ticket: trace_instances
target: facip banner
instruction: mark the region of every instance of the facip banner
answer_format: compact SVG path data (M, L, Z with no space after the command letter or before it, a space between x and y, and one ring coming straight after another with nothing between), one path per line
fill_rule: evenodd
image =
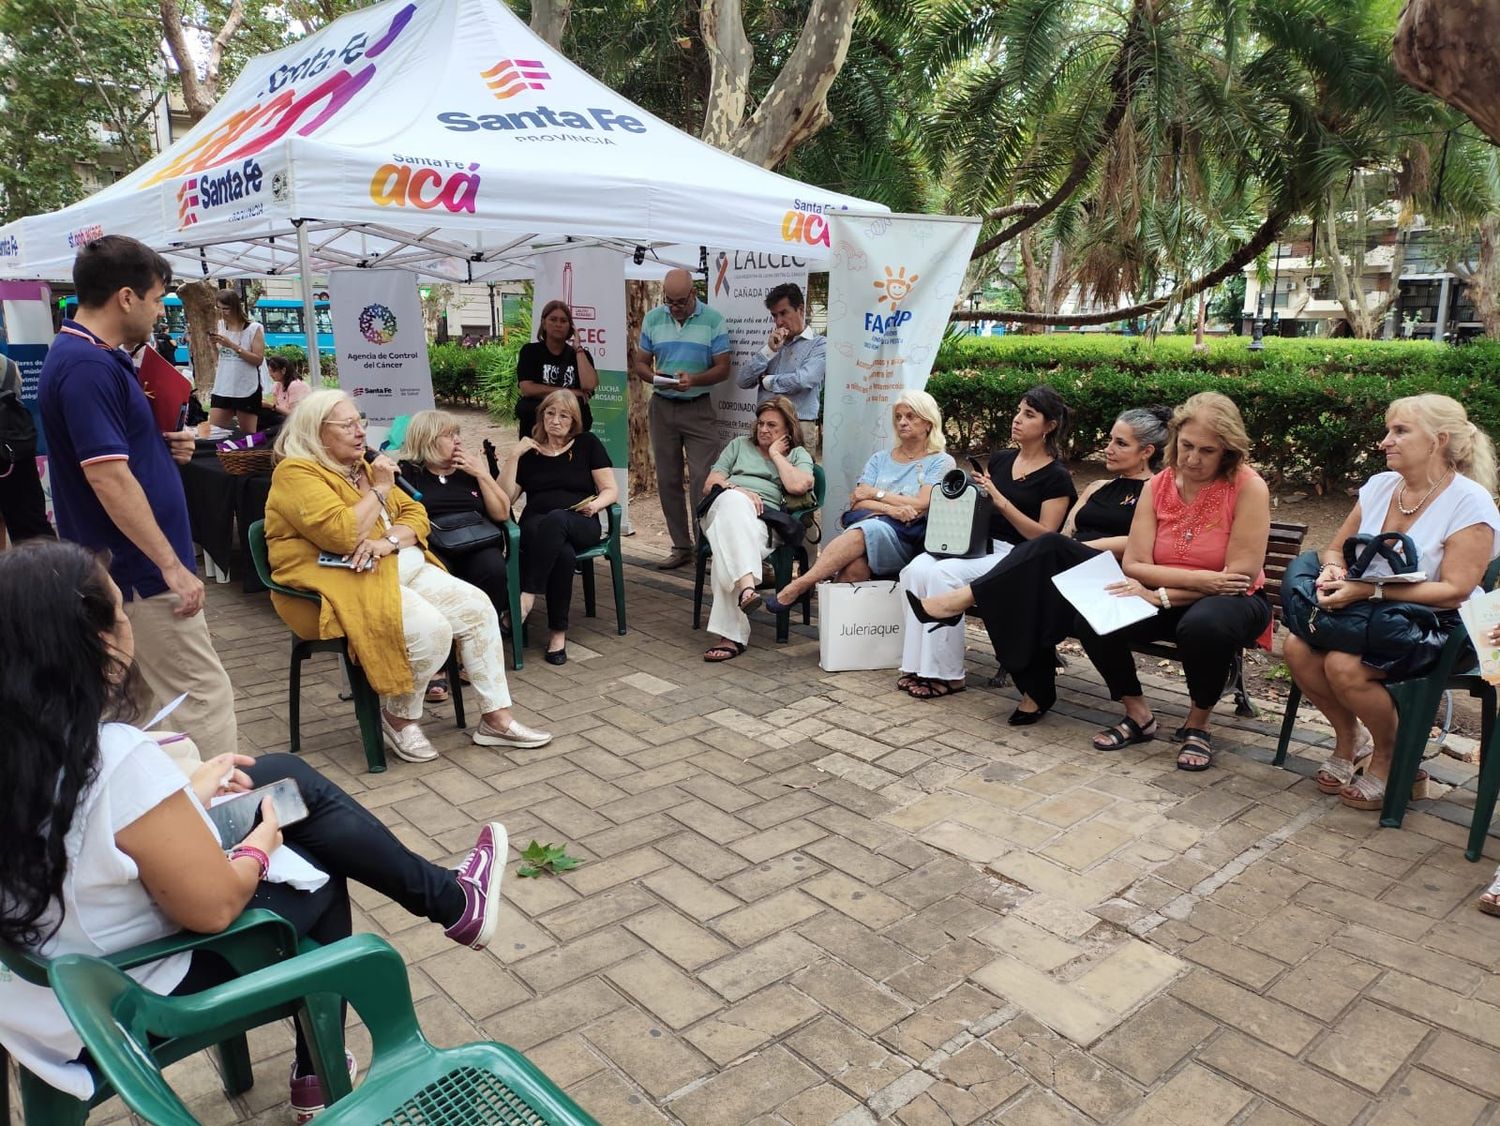
M590 352L598 375L599 385L590 403L594 433L602 441L615 469L624 526L628 531L628 429L627 374L629 365L625 305L624 260L617 251L597 248L566 248L535 256L532 338L537 336L542 308L554 298L569 304L575 327L574 348Z
M808 272L806 260L795 256L722 249L709 255L708 304L724 316L731 347L731 378L712 387L710 393L715 412L720 445L726 445L733 438L750 431L758 398L758 387L739 388L739 377L750 357L763 348L774 325L764 303L765 294L781 283L794 282L806 293Z
M892 447L891 407L904 390L924 388L980 229L979 219L924 215L835 213L827 217L833 252L829 281L828 364L824 405L824 461L829 511L841 511L866 461L875 450Z
M435 407L424 323L415 275L401 270L345 270L329 274L329 292L338 375L341 388L351 396L371 427L386 430L395 418Z

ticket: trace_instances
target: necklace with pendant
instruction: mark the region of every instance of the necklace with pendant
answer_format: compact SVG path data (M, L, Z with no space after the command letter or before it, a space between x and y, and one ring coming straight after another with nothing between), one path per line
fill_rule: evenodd
M1437 482L1430 486L1413 507L1407 508L1403 503L1406 491L1406 485L1404 481L1397 494L1396 501L1396 506L1401 515L1410 516L1418 512L1437 488L1447 481L1449 474L1445 473Z

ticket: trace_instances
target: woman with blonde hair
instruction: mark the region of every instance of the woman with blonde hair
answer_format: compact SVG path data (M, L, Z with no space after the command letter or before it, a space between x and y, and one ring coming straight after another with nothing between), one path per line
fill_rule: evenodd
M509 603L504 538L494 525L503 525L510 515L509 499L489 472L483 457L466 449L461 439L459 419L446 411L424 410L412 416L406 429L399 463L403 474L420 494L434 531L429 545L452 575L481 589L499 614L504 614ZM461 527L470 532L477 524L493 541L455 551L443 546L443 530ZM429 684L425 698L430 702L444 702L451 692L446 672L439 672Z
M501 471L500 486L513 504L524 492L527 501L520 517L521 612L524 620L539 595L546 595L549 637L544 658L549 664L562 665L567 659L565 646L577 553L599 543L602 533L598 515L617 499L618 489L610 459L599 438L584 430L580 403L571 390L563 389L550 393L540 405L532 435L521 439L511 450Z
M764 602L776 614L791 607L820 581L858 582L879 575L897 575L923 548L922 541L932 489L955 463L947 453L940 409L932 395L920 390L906 390L892 406L892 422L897 442L893 448L872 453L859 477L841 521L845 530L823 547L812 567Z
M1213 753L1208 723L1241 648L1254 644L1270 648L1271 616L1263 569L1270 524L1269 490L1248 462L1249 439L1237 405L1223 394L1202 391L1177 408L1170 424L1165 468L1147 482L1136 505L1122 562L1126 579L1107 588L1118 597L1140 597L1159 609L1153 617L1105 635L1096 634L1080 616L1078 637L1114 699L1124 703L1123 721L1096 734L1093 749L1108 752L1154 739L1159 725L1142 692L1131 649L1136 642L1174 640L1180 652L1190 700L1177 767L1191 772L1209 769Z
M1324 552L1316 586L1318 608L1332 612L1365 600L1409 603L1435 610L1438 626L1425 645L1403 647L1401 652L1367 651L1359 654L1319 650L1298 636L1287 638L1284 653L1296 683L1335 728L1335 750L1314 779L1323 793L1338 793L1343 805L1373 811L1383 805L1399 717L1382 681L1420 677L1431 668L1458 619L1457 607L1477 592L1489 560L1500 553L1500 515L1493 498L1496 481L1495 453L1489 438L1469 421L1463 405L1445 395L1425 394L1394 400L1386 411L1386 432L1379 445L1388 469L1371 477L1360 490L1355 504ZM1417 548L1416 568L1428 577L1423 583L1390 583L1391 567L1384 557L1373 562L1356 581L1347 577L1343 551L1345 541L1355 535L1376 535L1387 532L1406 533ZM1418 797L1425 789L1426 776L1418 775Z
M423 695L433 674L445 664L455 637L484 715L472 738L480 746L539 747L552 740L550 733L529 729L512 715L496 610L481 590L448 574L426 547L430 521L423 506L395 487L397 464L382 454L366 462L365 424L352 399L340 390L313 391L288 417L275 446L279 457L266 506L265 533L274 580L284 585L318 593L322 607L272 593L273 605L295 633L304 638L347 637L351 654L381 698L383 739L390 750L407 762L427 762L438 756L417 723L423 713Z
M714 554L710 576L714 596L707 629L723 638L704 653L704 661L721 662L743 654L751 631L747 612L762 602L756 588L763 562L774 549L773 530L785 541L801 542L802 526L787 510L790 498L809 494L815 483L812 457L804 445L802 428L790 398L777 394L758 405L753 434L735 437L720 455L707 478L701 525Z

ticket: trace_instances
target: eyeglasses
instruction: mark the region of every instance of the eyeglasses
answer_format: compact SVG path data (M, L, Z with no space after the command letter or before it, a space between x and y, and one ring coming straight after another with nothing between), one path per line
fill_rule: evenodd
M346 433L351 433L357 428L363 430L367 424L367 418L363 415L359 415L354 418L341 421L330 420L325 424L342 430Z
M696 294L690 293L679 297L665 296L665 302L668 306L677 307L690 306L696 298Z

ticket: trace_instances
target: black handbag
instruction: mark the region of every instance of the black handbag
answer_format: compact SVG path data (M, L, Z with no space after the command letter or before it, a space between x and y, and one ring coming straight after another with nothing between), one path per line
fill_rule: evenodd
M1452 625L1428 606L1398 601L1360 601L1330 612L1317 604L1316 580L1322 566L1316 551L1303 553L1286 569L1282 586L1282 614L1289 631L1316 649L1372 656L1420 655L1435 647L1440 650ZM1419 562L1417 545L1404 533L1390 532L1350 536L1343 545L1347 577L1358 580L1377 557L1386 558L1394 575L1418 571Z
M504 538L501 529L479 512L465 511L433 516L430 522L429 545L439 554L451 556L463 556L486 547L502 545Z
M22 402L18 393L13 390L0 391L0 464L10 465L28 458L34 458L37 453L37 432L34 419L30 411Z

